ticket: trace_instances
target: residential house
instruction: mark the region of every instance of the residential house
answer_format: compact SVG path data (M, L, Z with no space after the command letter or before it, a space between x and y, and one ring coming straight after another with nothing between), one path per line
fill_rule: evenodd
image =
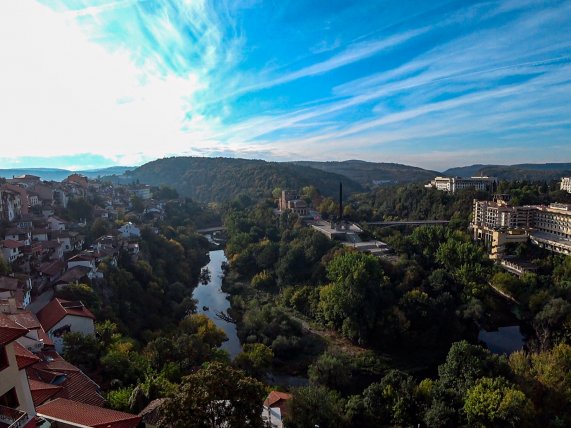
M121 226L118 230L122 237L125 238L140 237L141 235L140 230L136 225L131 222L128 222Z
M5 221L12 222L21 215L21 203L20 194L11 190L4 189L0 189L0 205L1 209L0 214L0 218Z
M94 323L95 317L83 304L81 301L71 301L55 298L38 313L37 316L44 330L53 341L55 346L56 351L62 353L63 347L64 335L68 332L75 332L93 335L95 331Z
M16 241L23 243L23 245L30 245L32 238L32 233L30 229L11 228L6 231L5 236L5 240L9 240Z
M272 390L264 402L263 409L262 418L267 426L274 428L284 428L283 419L288 414L287 404L292 398L291 394L275 391Z
M48 228L53 231L62 231L66 229L67 221L61 219L55 216L49 216L47 220L48 224Z
M103 273L97 270L97 266L102 256L101 254L93 251L84 251L68 259L67 264L68 269L71 269L75 267L81 266L89 269L88 277L91 279L98 278L103 278Z
M16 357L15 346L16 340L27 333L27 329L12 320L6 315L0 313L0 426L31 428L36 426L34 418L36 414L28 384L25 367L21 368Z
M58 259L47 262L41 264L40 269L40 275L44 278L47 284L52 284L56 282L66 270L66 263L62 260Z
M8 190L19 194L20 204L20 215L27 215L29 210L30 203L29 202L29 197L28 193L25 188L14 184L6 183L0 187L0 190Z
M12 240L4 240L0 242L0 248L2 252L4 259L10 263L14 263L17 259L23 255L21 249L25 244L21 242Z
M14 297L17 301L21 307L25 308L31 301L31 278L26 275L20 275L19 278L13 277L4 276L0 276L0 297L4 293L11 293L10 297Z

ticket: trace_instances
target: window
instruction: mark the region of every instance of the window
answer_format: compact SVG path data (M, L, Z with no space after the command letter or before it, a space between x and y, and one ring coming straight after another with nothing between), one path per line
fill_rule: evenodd
M4 369L9 366L8 358L5 346L0 345L0 371Z

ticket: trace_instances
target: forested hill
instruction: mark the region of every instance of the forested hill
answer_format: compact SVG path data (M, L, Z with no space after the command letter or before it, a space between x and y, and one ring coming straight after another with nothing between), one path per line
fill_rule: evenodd
M476 165L452 168L444 171L443 175L450 176L458 176L463 177L484 175L497 177L506 180L548 180L559 179L563 176L567 176L571 175L571 163L546 163L544 164L527 164L505 165Z
M358 160L346 160L348 161L330 162L300 161L292 162L294 164L319 169L328 172L339 174L347 177L359 183L364 186L370 186L374 184L391 183L398 183L421 182L430 180L441 174L435 171L427 170L417 167L394 163L381 163L369 162Z
M304 186L313 185L327 196L333 196L337 194L339 182L343 182L344 190L347 194L364 190L361 185L344 176L304 166L287 163L268 162L260 160L252 160L228 158L182 157L173 157L153 161L127 173L124 178L130 181L137 180L142 183L153 185L167 185L175 188L180 194L202 202L216 201L220 202L229 200L242 193L253 197L268 196L276 187L298 189Z

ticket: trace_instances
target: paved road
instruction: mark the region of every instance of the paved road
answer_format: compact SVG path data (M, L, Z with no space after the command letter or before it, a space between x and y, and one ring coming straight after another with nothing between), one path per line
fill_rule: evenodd
M28 305L26 309L31 311L32 313L36 314L52 300L54 293L53 289L49 289L40 295L35 297L35 299Z

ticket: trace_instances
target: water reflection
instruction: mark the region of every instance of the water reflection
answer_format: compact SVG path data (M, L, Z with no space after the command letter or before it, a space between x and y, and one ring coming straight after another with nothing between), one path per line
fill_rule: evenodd
M514 352L521 350L525 343L525 338L522 334L519 325L514 326L498 327L497 331L492 331L480 330L478 337L479 341L484 342L490 351L496 354L504 354L509 355Z
M235 324L219 318L216 314L221 312L226 314L230 307L230 303L228 299L228 294L223 292L221 288L223 275L222 268L222 263L227 261L223 250L209 251L210 261L206 267L210 275L207 281L197 286L193 293L193 298L197 300L197 312L207 315L219 327L225 332L229 340L223 343L222 348L228 352L233 359L241 350L240 342L238 338Z

